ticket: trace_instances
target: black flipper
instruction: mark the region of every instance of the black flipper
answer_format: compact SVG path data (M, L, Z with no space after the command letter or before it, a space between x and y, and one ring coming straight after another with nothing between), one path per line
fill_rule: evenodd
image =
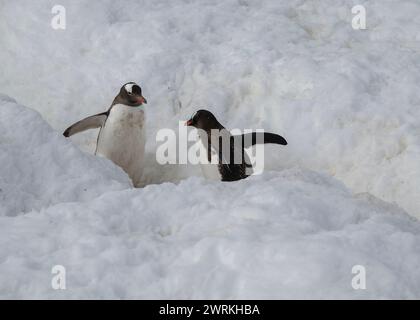
M109 111L88 117L75 123L64 131L63 135L66 137L69 137L77 133L90 129L98 128L103 126L109 114Z
M258 139L258 143L265 143L263 144L271 143L275 144L286 145L288 144L286 140L281 136L273 133L265 132L254 132L250 133L242 134L242 139L244 147L244 148L248 148L256 144Z

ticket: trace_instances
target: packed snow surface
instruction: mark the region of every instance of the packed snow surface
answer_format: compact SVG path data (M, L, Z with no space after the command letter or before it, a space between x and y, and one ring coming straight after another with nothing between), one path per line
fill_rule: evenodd
M65 0L60 2L66 9L66 30L51 29L52 9L56 1L0 1L0 108L0 298L420 298L420 164L420 3L416 1L273 0L179 1L110 1ZM155 160L157 130L176 127L199 108L209 108L227 128L260 128L283 135L289 142L288 147L266 146L266 173L233 183L204 181L197 166L159 165ZM108 160L92 156L97 130L66 139L60 134L68 125L87 116L107 110L122 84L133 80L141 85L147 102L147 159L143 188L134 189L125 173ZM363 3L367 12L367 30L353 30L351 7ZM52 290L52 266L63 265L66 269L66 290ZM366 267L366 290L354 290L351 284L355 264Z

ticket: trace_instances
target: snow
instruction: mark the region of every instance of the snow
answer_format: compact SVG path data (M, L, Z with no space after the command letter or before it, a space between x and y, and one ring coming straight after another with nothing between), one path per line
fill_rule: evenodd
M123 171L112 164L109 160L84 154L75 146L64 139L60 133L53 131L38 113L17 104L11 98L0 95L0 197L1 201L0 216L15 216L33 210L38 210L62 202L82 202L101 195L105 192L110 191L122 190L130 187L131 183Z
M55 1L20 1L0 3L0 60L2 64L0 83L0 123L0 298L420 298L420 197L420 125L420 68L419 23L420 5L417 1L391 1L299 0L284 2L271 0L183 1L144 0L60 1L67 11L66 30L52 30L50 22ZM283 135L289 143L288 147L267 146L265 174L234 183L204 181L198 166L160 165L155 161L156 133L161 128L174 128L200 108L210 109L226 128L260 128ZM67 126L87 116L107 110L122 84L133 81L139 84L147 101L147 158L143 188L133 189L125 173L106 159L92 156L97 130L66 139L60 135ZM351 6L363 3L367 12L367 30L351 29ZM67 290L51 289L51 268L58 263L66 267ZM353 265L366 266L367 290L354 290L351 286Z

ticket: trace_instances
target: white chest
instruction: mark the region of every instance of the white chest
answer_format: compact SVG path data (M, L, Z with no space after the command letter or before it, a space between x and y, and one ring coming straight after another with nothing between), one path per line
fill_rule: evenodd
M142 173L144 159L145 137L145 115L142 107L131 107L123 105L114 105L99 135L96 153L109 159L124 169L136 185Z
M206 179L213 180L221 181L222 177L220 173L218 163L219 165L219 159L218 152L215 148L211 147L210 149L211 155L210 153L210 158L211 160L209 164L208 160L207 153L208 148L206 143L205 142L204 144L202 139L207 139L207 136L201 137L199 135L199 142L201 145L200 147L202 151L205 155L206 156L202 158L202 162L206 162L204 163L200 163L200 165L203 175Z
M112 131L115 136L125 135L131 132L135 132L140 130L144 130L144 122L145 118L144 113L144 109L141 107L131 107L123 105L115 105L111 110L104 127L105 130Z

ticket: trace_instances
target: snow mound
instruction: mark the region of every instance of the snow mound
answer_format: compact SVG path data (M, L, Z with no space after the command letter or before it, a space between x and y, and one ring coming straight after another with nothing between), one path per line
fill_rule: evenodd
M18 214L46 207L56 203L74 201L85 201L109 191L121 190L130 186L130 182L123 171L107 160L85 154L69 142L60 134L52 130L37 112L24 107L16 103L13 99L0 94L0 215L14 216Z
M64 203L7 220L0 218L2 249L0 253L0 298L127 298L197 299L326 298L420 298L420 224L396 207L369 196L354 196L341 184L326 176L291 168L282 172L273 172L234 183L216 183L193 177L176 184L151 185L144 188L110 192L85 203ZM66 290L51 290L51 267L58 264L66 268ZM363 265L366 269L366 290L354 290L351 285L353 265Z
M355 196L341 183L325 175L297 168L272 172L233 183L211 182L193 176L177 184L166 183L133 189L126 175L108 160L83 153L47 125L37 113L14 102L11 98L0 96L0 184L2 197L0 223L0 298L280 298L420 298L420 223L400 209L368 195ZM51 288L51 270L56 264L66 267L66 290L58 291ZM354 290L351 285L353 265L361 265L366 268L367 290Z
M351 8L360 0L224 1L146 0L60 1L67 10L67 30L53 30L50 25L55 0L1 2L0 17L0 89L32 109L21 106L5 95L0 98L0 298L420 298L420 222L406 213L420 218L420 150L419 29L420 3L413 1L365 1L368 30L358 31L351 29ZM178 122L202 107L210 109L227 128L261 128L281 134L290 142L286 149L267 145L265 174L233 183L209 182L193 176L200 173L198 167L160 166L155 162L156 134L160 128L177 128ZM147 161L144 179L147 187L134 190L126 174L111 162L79 151L93 149L97 132L91 131L65 140L60 134L68 125L87 116L106 110L123 82L138 81L147 100ZM51 289L52 266L64 265L67 276L67 290L58 291ZM354 290L351 285L353 265L365 266L367 290Z
M273 150L267 158L267 167L277 171L295 165L327 173L342 181L354 192L368 192L388 202L395 202L411 214L420 218L420 165L419 121L420 117L419 29L420 3L416 1L296 0L289 1L267 0L258 1L238 0L215 1L153 0L96 1L64 0L59 3L67 9L67 30L51 29L51 8L57 3L49 0L34 1L4 2L0 13L0 58L2 65L0 84L2 91L41 113L54 128L60 131L81 118L106 110L122 84L133 79L140 84L149 103L147 107L147 148L152 156L156 149L155 136L159 128L176 128L179 120L184 120L200 107L210 108L227 128L263 128L283 135L290 143L287 149ZM151 157L145 172L146 182L178 181L197 172L175 166L161 167ZM363 3L367 13L367 30L353 30L351 7ZM92 150L95 143L96 132L74 136L73 141L86 150Z

